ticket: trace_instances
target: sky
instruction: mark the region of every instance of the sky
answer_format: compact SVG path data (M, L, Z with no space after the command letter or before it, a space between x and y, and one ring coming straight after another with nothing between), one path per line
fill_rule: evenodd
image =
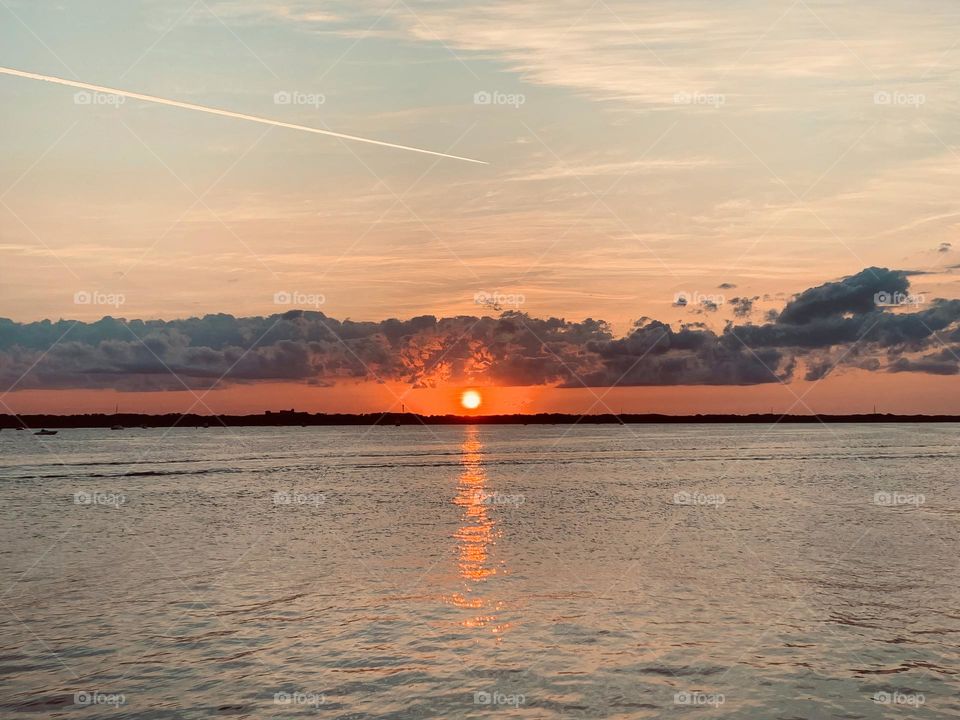
M117 96L79 96L73 88L0 74L3 115L0 142L0 315L15 324L0 333L0 377L8 410L113 408L236 411L294 404L317 410L379 410L405 402L425 411L453 410L461 386L484 386L486 410L818 411L957 411L952 305L958 293L960 130L954 119L960 106L960 8L949 2L706 2L698 0L545 2L216 0L0 0L0 66L482 160L486 165L351 142ZM64 356L35 346L32 323L62 320L94 323L104 316L168 323L209 314L264 319L296 309L373 325L427 315L452 321L396 339L346 338L360 369L296 332L276 342L298 342L311 361L276 356L238 378L223 357L197 368L196 348L238 359L206 332L160 325L130 334L133 344L161 335L156 369L110 355L117 336L89 334ZM911 301L894 308L845 307L804 318L805 327L850 320L862 333L798 347L794 323L774 319L808 290L824 286L841 293L868 268L884 269L854 293L901 292ZM499 348L503 327L482 325L477 337L452 319L505 314L539 322L562 317L562 349L526 325ZM697 340L696 350L670 334L670 350L620 346L653 320ZM914 313L933 328L920 337L869 319ZM364 354L375 341L404 359L401 367ZM156 382L161 370L173 373L180 385ZM475 345L460 352L464 333Z

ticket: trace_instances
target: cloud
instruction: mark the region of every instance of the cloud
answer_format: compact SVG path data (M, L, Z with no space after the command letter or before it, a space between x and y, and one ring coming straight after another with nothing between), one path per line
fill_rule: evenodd
M609 176L617 177L632 174L661 174L672 171L696 170L711 167L717 167L722 164L715 159L705 158L679 158L677 159L648 159L624 161L596 162L589 164L571 166L559 161L554 165L537 169L531 172L519 173L505 178L505 182L525 182Z
M790 300L779 315L769 315L763 324L729 322L720 332L698 322L676 327L644 317L623 337L614 337L608 323L590 318L576 322L509 311L497 317L419 317L366 322L333 319L322 313L294 310L273 316L237 318L227 313L172 321L105 318L91 324L66 320L20 323L0 318L0 384L15 388L113 388L121 390L171 390L263 381L286 381L326 384L348 381L394 381L426 388L450 383L481 382L499 385L618 386L671 385L751 385L790 381L802 363L806 379L817 380L837 368L853 367L869 371L957 374L960 345L960 301L938 299L919 310L881 306L874 301L878 292L907 294L910 285L907 272L870 267L857 274L803 291ZM755 297L734 300L735 316L749 316Z
M888 370L891 372L920 372L929 374L944 375L954 375L960 373L960 366L955 358L951 360L938 359L933 357L912 360L905 358L900 358L893 362Z
M322 10L308 2L280 0L259 0L255 2L236 0L221 0L190 8L187 15L192 22L208 21L212 18L217 20L234 24L256 24L262 26L269 21L286 21L323 26L344 21L345 15L339 12L331 12L332 3L328 3Z
M748 317L752 313L754 304L760 298L757 296L751 298L745 297L735 297L730 301L735 317L742 318Z
M837 317L849 313L863 314L876 309L876 296L880 293L894 294L907 292L909 285L905 272L876 268L869 268L841 282L831 282L805 291L788 303L779 317L779 322L794 325L809 323L813 320Z
M577 378L577 382L568 382L567 386L585 385L591 386L706 385L751 385L789 380L792 370L792 361L782 352L773 348L761 348L755 351L740 344L727 334L719 335L698 326L684 326L678 332L657 320L638 325L626 338L600 343L591 343L587 349L601 359L600 368Z

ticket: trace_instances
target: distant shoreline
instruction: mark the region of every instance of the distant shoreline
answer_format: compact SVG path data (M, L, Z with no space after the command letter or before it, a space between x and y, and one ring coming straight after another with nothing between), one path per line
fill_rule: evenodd
M635 413L583 415L570 414L454 415L422 415L411 413L324 414L289 411L269 412L259 414L239 415L207 415L167 413L158 415L127 413L58 415L54 414L0 415L0 429L32 429L109 428L120 426L124 428L219 427L261 427L411 425L472 425L673 424L765 424L780 423L803 424L844 423L960 423L960 416L946 415L858 414L832 415L784 415L773 413L739 415L731 414L668 415Z

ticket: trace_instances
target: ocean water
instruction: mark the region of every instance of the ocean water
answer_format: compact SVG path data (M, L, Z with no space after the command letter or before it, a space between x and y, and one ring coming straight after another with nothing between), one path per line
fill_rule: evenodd
M126 430L65 430L48 439L11 431L0 432L0 717L237 718L323 717L328 718L935 718L960 717L960 425L756 425L419 427Z

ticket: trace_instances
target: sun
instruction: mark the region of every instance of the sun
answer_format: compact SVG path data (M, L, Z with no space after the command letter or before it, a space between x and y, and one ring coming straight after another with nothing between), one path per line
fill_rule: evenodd
M462 406L466 409L472 410L478 408L482 402L482 397L478 391L470 389L463 392L460 399Z

